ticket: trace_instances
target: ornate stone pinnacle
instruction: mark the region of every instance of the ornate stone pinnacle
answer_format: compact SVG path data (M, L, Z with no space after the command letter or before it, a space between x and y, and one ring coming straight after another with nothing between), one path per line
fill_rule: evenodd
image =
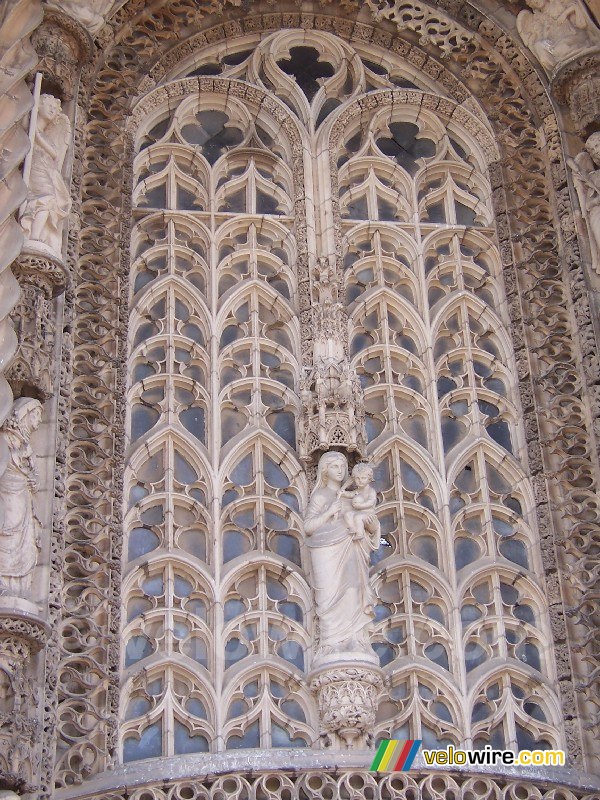
M339 300L339 280L328 259L320 258L312 273L313 281L313 321L315 333L313 345L313 366L306 368L299 387L302 404L300 419L299 451L301 460L309 462L317 452L326 451L333 447L342 448L349 452L357 452L362 459L366 453L366 438L364 430L364 403L361 386L356 374L349 364L346 338L347 316Z

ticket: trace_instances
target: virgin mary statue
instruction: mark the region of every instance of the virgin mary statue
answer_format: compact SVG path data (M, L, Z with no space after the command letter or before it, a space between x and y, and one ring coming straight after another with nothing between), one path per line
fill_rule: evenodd
M311 495L304 521L304 530L311 557L312 577L320 633L315 661L317 665L324 662L358 660L379 663L370 645L369 633L373 617L373 593L369 580L369 554L379 543L379 523L374 512L363 516L363 535L347 524L353 513L352 493L344 491L348 476L348 465L344 454L330 451L322 456L318 465L317 482Z

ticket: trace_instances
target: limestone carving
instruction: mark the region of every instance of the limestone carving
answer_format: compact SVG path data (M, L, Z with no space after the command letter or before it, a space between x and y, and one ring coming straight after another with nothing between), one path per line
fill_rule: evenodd
M573 172L575 184L583 214L588 228L592 265L593 269L600 274L600 133L594 133L588 139L585 146L587 152L583 151L575 159L570 160L569 164Z
M378 697L384 684L378 669L350 668L328 670L316 676L311 683L311 688L317 692L322 734L328 746L352 748L365 747L370 743L375 722Z
M349 491L342 491L339 497L350 499L352 510L344 512L344 521L348 529L352 531L354 539L360 539L369 534L366 529L373 517L373 512L377 503L377 497L374 488L370 485L373 480L373 470L368 464L360 463L352 469L352 476L356 489ZM374 550L380 544L377 540L372 542Z
M569 307L568 286L563 282L548 196L553 188L545 182L547 154L539 152L536 136L536 119L554 119L548 100L536 76L532 74L533 100L521 93L518 78L530 77L526 61L510 55L514 71L507 70L503 53L513 49L509 36L503 45L499 29L486 19L487 28L481 24L481 17L471 8L470 12L481 31L471 49L457 56L455 63L467 74L476 74L484 63L489 75L485 82L486 94L480 99L497 129L508 164L492 164L497 181L493 187L498 196L497 223L507 285L517 287L520 296L529 298L528 313L524 320L517 314L515 302L508 305L514 322L513 335L518 354L529 348L539 354L544 367L534 378L539 384L549 445L532 430L528 443L530 457L538 463L555 445L565 457L550 486L553 502L564 511L564 525L577 533L567 541L575 568L564 582L576 592L581 580L581 598L577 603L574 641L582 643L589 667L590 686L575 696L570 709L587 697L597 698L598 677L594 673L596 593L586 565L595 558L594 487L584 494L579 483L594 477L591 455L594 440L585 414L580 417L583 386L571 316L561 316ZM116 329L122 324L113 301L117 276L103 267L117 262L122 223L121 181L101 183L107 172L103 166L110 158L120 158L119 166L127 169L127 163L114 146L133 87L139 87L147 51L157 54L162 43L156 19L141 20L130 36L114 47L109 61L100 67L101 81L95 90L86 142L90 152L102 156L92 161L89 174L96 178L84 187L84 201L97 207L107 221L103 228L84 218L82 240L90 253L102 253L102 261L91 265L94 307L81 306L73 338L79 359L76 378L80 386L85 379L82 366L97 352L106 332L96 324L100 317ZM106 527L114 523L113 508L106 502L107 490L118 478L118 468L101 447L101 436L113 434L114 412L106 402L106 417L92 418L96 410L80 392L72 397L76 413L89 420L86 427L72 426L70 448L76 453L78 448L101 466L89 475L90 484L72 481L68 496L75 509L64 552L78 560L80 571L88 577L94 568L85 557L89 546L89 530L82 521L90 507ZM67 674L80 693L64 692L61 697L61 719L78 712L85 694L85 682L89 669L96 669L108 686L112 677L104 662L98 665L96 638L110 600L103 597L103 603L94 605L82 595L77 610L80 620L89 620L91 634L81 637L78 647L83 656L76 672L71 665L72 657L67 645L61 644L60 679ZM109 742L116 742L116 712L115 691L85 710L91 732L72 733L72 725L62 739L65 755L56 766L58 786L77 780L83 740L98 736ZM551 520L544 532L546 573L549 577L549 601L555 610L562 610L556 564L552 565L553 532ZM519 785L478 778L476 793L479 798L522 790L523 782ZM98 384L107 397L113 392L114 364L108 357L98 370ZM566 433L573 429L550 409L560 407L585 441L585 455L576 452ZM572 686L568 665L568 644L562 639L556 646L562 667L561 692ZM416 67L426 59L424 52L404 40L394 39L393 43ZM444 791L472 791L464 776L448 777L440 773ZM104 533L93 542L104 565L113 555L111 540ZM502 183L506 179L511 187L517 185L513 205L501 207ZM562 165L559 136L554 135L550 153L557 176ZM322 777L336 791L346 791L351 775ZM564 264L575 286L582 279L576 257ZM115 656L115 634L111 631L104 641L110 642L103 650L108 663ZM576 758L580 735L573 723L567 744ZM430 792L431 775L415 777L415 791ZM89 768L92 774L102 770L107 760L102 748ZM525 388L531 388L525 356L519 355L519 364ZM120 574L116 569L110 589L104 590L108 599L119 592ZM381 776L370 777L364 772L364 779L377 780L377 790L389 794L390 788ZM539 506L549 505L545 478L537 496ZM521 242L520 263L514 268L512 242ZM173 787L152 788L152 797L164 798ZM584 735L591 738L599 717L590 713L586 718L592 732ZM544 791L527 783L530 793L542 791L544 798L554 796L555 789ZM73 588L81 576L65 576L66 587ZM189 3L188 20L199 11L196 3ZM535 415L538 399L534 397L529 415ZM252 788L261 786L261 777L252 778ZM221 27L214 40L230 34ZM304 788L305 775L292 779ZM557 304L548 301L551 292L557 294ZM79 297L85 297L86 285L80 286ZM218 791L219 783L223 778L211 785L211 791ZM247 788L240 778L240 797ZM506 100L508 94L518 98L514 103ZM56 678L56 669L50 673L50 682ZM313 336L312 319L306 324ZM65 381L65 392L70 391L69 379ZM568 797L582 796L579 790ZM557 359L558 348L565 356ZM62 611L66 620L71 611ZM132 51L139 59L131 61ZM115 63L120 71L115 77Z
M312 353L313 366L306 368L300 387L302 406L299 447L301 458L307 462L317 450L326 450L332 446L343 446L349 451L356 451L364 457L366 444L364 433L364 410L361 386L355 372L351 369L346 354L345 334L346 316L338 297L338 280L334 269L327 258L320 258L313 272L314 334Z
M522 10L517 17L517 29L524 43L534 53L542 66L551 73L557 65L577 55L583 51L597 44L597 37L594 37L592 25L580 4L575 0L564 2L560 0L526 0L532 11Z
M34 746L39 735L38 696L30 670L34 649L26 637L3 633L0 637L0 786L29 791L33 789L33 781L39 759Z
M11 315L19 345L17 353L7 373L8 378L16 396L33 396L44 399L52 394L54 370L54 350L56 327L52 299L65 288L66 276L61 264L55 260L41 255L23 253L14 267L14 271L21 287L21 295L19 303Z
M48 5L73 17L92 33L95 34L103 27L106 16L114 4L114 0L87 0L87 2L81 2L81 0L49 0Z
M8 449L9 463L0 480L0 496L4 505L0 511L0 584L5 592L25 597L30 588L33 570L36 564L39 546L39 522L33 504L33 496L39 487L35 456L30 443L31 434L40 426L42 409L41 402L31 398L19 398L15 403L12 411L0 433Z
M41 243L43 249L60 258L62 249L62 236L65 220L71 208L71 199L61 172L70 141L71 125L66 115L62 112L60 101L51 95L43 94L40 99L29 181L29 194L21 218L21 223L27 239L33 243Z
M369 557L374 541L378 544L379 523L373 510L355 513L348 492L343 491L348 475L347 459L342 453L330 452L322 456L319 463L316 483L304 519L304 528L310 553L317 614L320 628L320 638L315 661L319 663L350 659L378 663L370 646L369 633L373 617L373 593L369 580ZM357 532L357 516L366 535ZM346 519L352 517L354 529L349 526Z
M24 196L25 188L21 168L26 146L26 134L21 125L31 109L32 98L26 84L27 74L36 67L37 57L30 43L30 32L42 21L43 13L40 0L32 3L27 0L6 0L2 4L3 35L4 39L0 54L0 73L3 77L2 91L0 95L0 117L3 121L0 127L0 151L2 155L0 167L0 178L3 184L2 196L0 200L0 281L3 287L0 308L0 339L2 343L2 368L0 372L0 406L3 410L0 419L2 423L12 404L12 395L8 384L4 377L5 365L9 363L16 349L16 343L9 315L18 298L18 285L10 270L10 266L21 247L23 234L14 214ZM11 20L23 20L22 24L11 24Z

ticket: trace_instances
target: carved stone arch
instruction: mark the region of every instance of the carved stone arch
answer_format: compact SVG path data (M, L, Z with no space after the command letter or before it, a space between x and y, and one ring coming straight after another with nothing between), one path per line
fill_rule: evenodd
M462 704L456 701L458 687L452 676L429 668L428 664L419 664L419 668L410 675L403 670L395 670L388 678L390 690L388 697L381 697L378 714L377 730L386 733L389 738L399 735L398 723L402 723L405 731L411 733L410 725L419 708L420 716L425 718L431 727L437 727L440 738L448 738L452 741L459 741L467 728L468 724ZM450 720L446 715L442 720L424 708L424 700L442 702L450 712ZM429 698L424 690L413 693L411 702L407 703L398 688L408 683L407 679L429 690Z
M380 301L384 301L387 308L395 311L400 314L405 314L412 324L409 330L410 334L415 335L420 346L420 352L415 354L417 358L424 353L427 347L421 319L415 312L414 307L404 298L397 294L393 294L382 287L381 289L373 291L365 300L351 312L350 319L350 323L359 324L361 319L369 315L377 306Z
M299 680L287 663L279 660L262 660L247 665L241 664L242 668L231 676L223 697L223 712L227 712L227 718L241 693L247 697L246 705L257 700L244 712L240 707L238 715L234 716L223 724L223 735L226 740L237 732L241 734L247 724L260 720L263 728L265 715L271 718L269 725L274 721L290 726L303 736L307 746L312 745L317 714L314 699L303 682ZM286 704L293 700L295 715L286 714ZM258 697L254 693L254 683L259 685ZM248 692L248 685L252 686L252 691ZM272 693L276 685L276 694ZM299 716L305 717L300 721Z
M444 485L439 474L439 472L430 454L424 448L413 447L413 443L402 437L398 436L393 436L383 442L374 449L370 455L374 462L378 463L386 454L395 452L412 467L423 473L431 482L437 495L441 499L444 495Z
M229 591L235 582L240 580L246 572L255 571L257 567L264 565L265 569L275 575L295 589L304 604L304 609L308 614L311 610L312 600L306 573L300 570L293 572L288 572L285 565L275 554L260 555L252 556L236 563L232 562L232 567L223 573L223 591Z
M514 329L514 339L522 385L521 392L543 534L545 569L550 578L549 600L559 630L564 622L554 550L553 529L542 469L539 424L547 439L555 438L557 455L545 450L546 468L552 475L550 487L553 499L565 517L553 520L558 531L581 525L593 502L593 491L580 492L568 468L559 463L562 454L569 454L569 443L560 431L563 423L547 412L559 398L571 408L583 437L586 456L574 466L594 476L596 464L591 453L595 444L590 411L598 412L585 387L584 366L590 376L597 376L589 324L590 318L568 204L560 207L567 241L561 264L554 254L555 242L563 235L547 231L547 220L554 216L548 199L551 179L559 196L566 195L566 180L557 127L548 99L533 69L502 30L469 5L456 12L467 29L479 31L465 40L463 49L449 47L449 65L477 72L479 61L486 61L488 97L482 98L494 121L504 152L512 155L504 164L493 164L491 174L499 238ZM92 170L84 188L85 211L101 208L109 230L117 230L123 169L128 170L118 127L109 118L128 109L128 87L138 82L145 67L141 59L163 47L155 28L140 17L138 23L145 35L127 34L107 55L108 68L102 67L93 91L88 133L104 151L106 162L115 165L112 175L90 150ZM598 724L593 700L596 689L593 667L594 630L590 609L595 604L593 586L583 566L592 546L590 533L569 545L569 554L580 577L570 585L574 600L574 618L587 634L579 635L578 627L570 635L584 647L582 658L575 654L575 669L585 684L579 698L573 694L571 667L565 669L561 683L567 707L575 708L576 700L589 698L592 705L579 711L586 724ZM103 529L94 542L110 564L116 588L118 568L107 548L107 532L118 534L119 522L100 500L120 482L118 467L114 475L106 453L95 442L85 441L72 429L70 465L81 448L104 464L82 496L76 479L71 481L71 526L66 533L66 552L77 555L84 545L80 527L84 514L80 498L84 496ZM97 292L99 305L114 303L112 324L124 322L125 306L118 312L115 275L124 274L128 253L124 243L123 261L118 264L117 243L103 229L87 224L84 219L81 262ZM116 392L117 384L111 367L119 346L105 343L106 330L93 332L94 342L82 335L92 317L82 312L75 328L76 383L82 383L81 362L99 346L104 360L100 380L109 393ZM553 308L545 309L538 282L550 280L563 305L571 331L555 334L565 356L560 364L553 355L547 333L557 316ZM89 708L96 734L107 748L113 735L104 719L115 715L115 677L109 673L107 656L102 665L108 700L104 716ZM543 165L533 146L540 118L549 144L547 170L542 180L538 166ZM120 408L96 429L96 438L116 436L117 453L123 443L119 433ZM110 608L111 619L116 620L115 590L106 594L102 614ZM572 755L579 753L577 725L568 723ZM503 169L510 184L524 187L507 198L502 189ZM566 640L561 633L555 642L561 658L569 663ZM516 76L506 66L505 58L511 60L519 80L528 87L533 99L525 98ZM106 648L118 648L116 625L111 622ZM400 38L404 53L415 58L423 51ZM546 199L533 198L530 188L545 182ZM511 87L516 100L505 102L500 84ZM91 771L102 771L104 758L98 750ZM81 408L81 400L75 397L73 405L82 418L93 413ZM536 411L531 373L536 375L539 415ZM576 327L587 338L578 352ZM118 13L115 24L123 24L131 10ZM568 282L572 281L576 307L570 305ZM94 173L105 181L100 196ZM102 253L104 261L86 256L89 251ZM61 696L64 711L72 704L71 698ZM436 64L436 59L423 52L425 63ZM536 355L537 363L528 361L527 348ZM56 683L50 671L50 699ZM57 526L55 533L60 543L63 531ZM115 71L121 86L115 90ZM236 26L221 31L231 35ZM71 743L72 754L81 745ZM539 217L532 223L532 208ZM350 37L352 25L344 26ZM52 588L56 599L60 589Z
M514 678L525 688L530 697L542 699L546 708L551 714L550 720L544 720L549 724L558 728L558 723L562 715L562 710L552 690L551 683L546 679L538 674L526 665L515 662L510 665L506 672L506 678L510 681ZM501 667L491 662L487 668L481 670L476 676L476 680L468 691L468 708L472 709L477 700L482 698L484 688L500 678L501 679ZM556 742L558 746L562 746L562 742L557 737ZM547 731L553 734L555 731ZM470 725L474 726L472 720Z

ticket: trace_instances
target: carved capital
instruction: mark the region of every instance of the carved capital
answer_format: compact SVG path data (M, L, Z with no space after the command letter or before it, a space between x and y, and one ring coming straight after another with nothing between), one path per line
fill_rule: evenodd
M32 395L43 401L52 394L53 383L53 357L55 337L55 323L52 299L65 289L68 277L59 259L24 252L12 268L21 288L21 297L11 316L18 340L18 349L7 375L15 396Z
M342 667L321 672L313 677L310 685L312 691L317 694L322 738L330 747L346 749L363 749L371 744L372 732L374 728L378 699L383 687L381 670L365 667Z
M581 55L569 61L560 68L555 75L552 82L554 93L559 100L567 104L577 132L584 137L595 131L600 130L600 47Z
M68 16L58 11L46 8L44 20L32 35L32 43L40 59L37 69L44 74L46 88L50 89L64 100L70 100L75 95L77 78L83 65L90 61L94 52L91 38L84 27Z

